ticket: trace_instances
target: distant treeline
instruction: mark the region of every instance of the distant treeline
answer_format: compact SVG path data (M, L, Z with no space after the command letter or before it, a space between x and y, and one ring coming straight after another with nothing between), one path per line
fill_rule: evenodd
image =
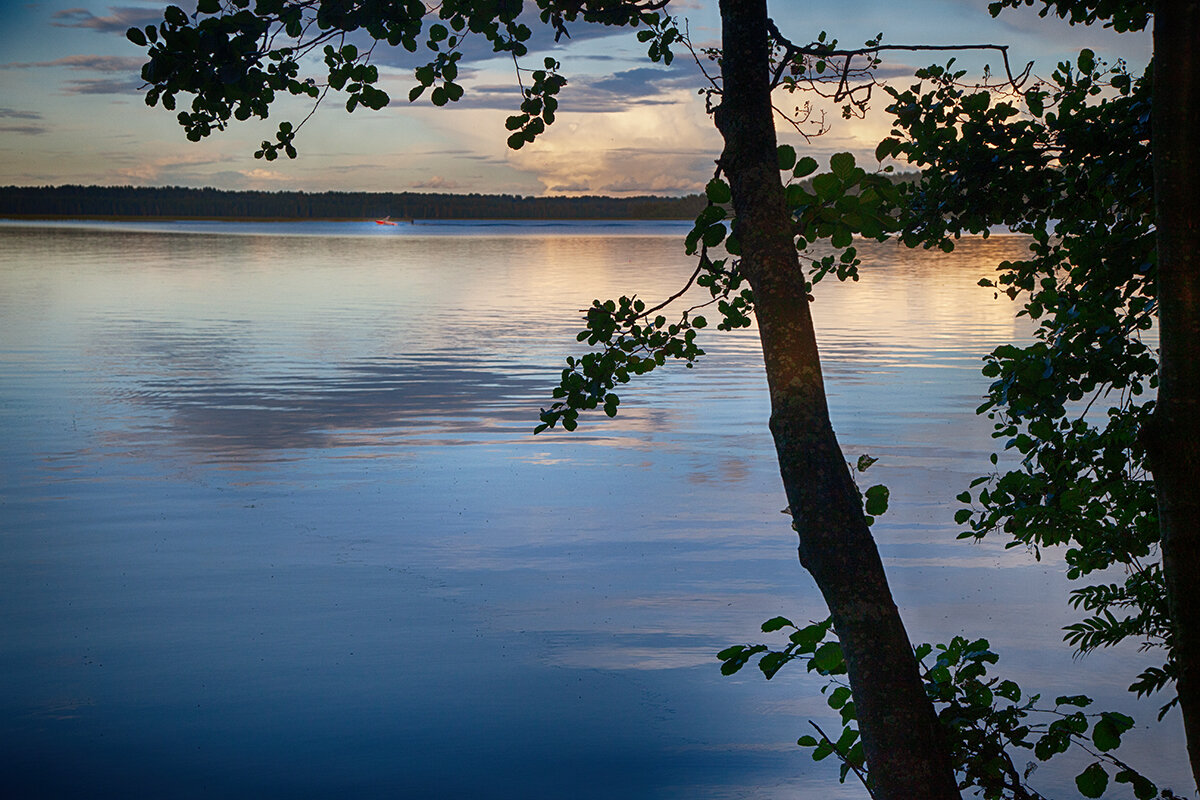
M133 217L233 219L371 219L389 216L395 219L693 219L706 204L702 195L679 197L527 197L511 195L404 193L260 191L233 191L176 187L88 186L67 185L54 187L0 187L0 217L51 218Z

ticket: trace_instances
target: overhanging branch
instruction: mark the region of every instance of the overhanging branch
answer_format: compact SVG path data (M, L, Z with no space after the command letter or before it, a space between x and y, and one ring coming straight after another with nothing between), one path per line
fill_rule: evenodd
M796 44L782 34L773 20L768 20L769 31L774 41L784 49L784 55L774 68L771 85L773 89L779 85L787 68L799 58L809 57L823 59L843 58L845 61L840 71L838 97L844 97L849 91L844 91L851 73L850 65L853 58L868 55L873 63L877 55L883 51L927 52L994 51L1000 53L1008 83L1014 91L1020 91L1031 71L1033 63L1029 63L1019 75L1014 75L1008 55L1009 46L991 43L938 45L909 45L899 44L889 45L877 44L851 49L839 48L821 43L814 43L802 46ZM869 72L870 67L863 67L863 73Z

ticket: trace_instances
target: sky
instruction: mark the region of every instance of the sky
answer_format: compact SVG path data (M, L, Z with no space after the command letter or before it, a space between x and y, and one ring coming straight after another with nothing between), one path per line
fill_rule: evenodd
M299 133L299 159L268 162L252 158L260 140L272 137L278 120L300 120L310 109L296 101L273 110L271 120L241 122L198 143L187 141L172 112L145 106L139 73L143 53L123 36L127 27L161 21L165 3L123 0L117 5L92 0L0 1L0 185L28 186L70 184L213 187L221 189L473 192L528 195L677 194L699 191L711 176L721 144L698 90L707 82L685 50L668 67L650 62L632 31L571 27L571 40L538 35L527 63L536 67L547 54L558 59L567 78L556 123L538 141L516 152L506 148L504 120L520 103L512 61L485 57L463 62L464 99L449 108L435 108L424 98L408 103L412 64L393 52L377 56L382 85L393 98L386 110L345 112L343 102L327 101ZM1009 45L1014 67L1035 61L1034 74L1046 75L1085 46L1111 61L1121 57L1139 71L1150 58L1149 33L1116 35L1101 28L1072 27L1056 19L1040 19L1033 8L1008 11L993 20L984 0L773 0L770 10L783 32L797 42L813 41L822 30L849 47L881 33L890 44L996 43ZM876 111L863 120L844 121L831 109L828 132L807 142L781 122L780 137L824 163L833 152L848 150L873 165L873 148L889 131L877 94ZM674 0L670 12L686 19L692 41L702 47L719 42L717 0ZM908 86L913 68L947 58L926 54L894 54L885 61L882 74ZM782 96L776 105L793 109L798 99ZM975 67L990 59L959 59ZM194 10L192 0L177 0L186 11Z

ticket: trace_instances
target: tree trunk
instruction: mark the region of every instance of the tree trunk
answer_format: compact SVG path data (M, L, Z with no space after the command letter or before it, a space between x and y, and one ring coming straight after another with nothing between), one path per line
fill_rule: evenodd
M723 28L723 95L715 121L725 141L721 164L731 187L742 253L741 267L752 288L772 403L770 424L799 543L800 563L813 575L829 607L844 652L874 797L886 800L961 798L932 706L923 689L911 646L890 591L879 554L864 517L862 503L830 423L807 295L777 165L774 119L770 98L766 0L720 0Z
M1150 446L1150 458L1157 494L1163 564L1178 676L1177 685L1193 776L1200 787L1200 594L1195 583L1200 577L1200 196L1200 57L1200 0L1159 0L1155 3L1152 126L1152 145L1156 214L1160 348L1160 381Z

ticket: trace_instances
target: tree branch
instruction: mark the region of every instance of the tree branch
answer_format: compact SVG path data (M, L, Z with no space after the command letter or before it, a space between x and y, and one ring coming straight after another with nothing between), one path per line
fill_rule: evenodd
M1001 54L1008 82L1018 92L1027 79L1033 66L1031 61L1018 77L1013 75L1008 54L1009 46L989 43L946 45L886 45L878 44L850 49L843 49L817 43L802 46L797 45L781 33L773 20L768 20L768 27L772 38L784 48L784 56L773 75L772 86L778 85L787 64L798 57L835 58L846 58L841 80L844 84L849 72L850 60L857 56L874 56L884 51L923 52L983 51L992 50Z

